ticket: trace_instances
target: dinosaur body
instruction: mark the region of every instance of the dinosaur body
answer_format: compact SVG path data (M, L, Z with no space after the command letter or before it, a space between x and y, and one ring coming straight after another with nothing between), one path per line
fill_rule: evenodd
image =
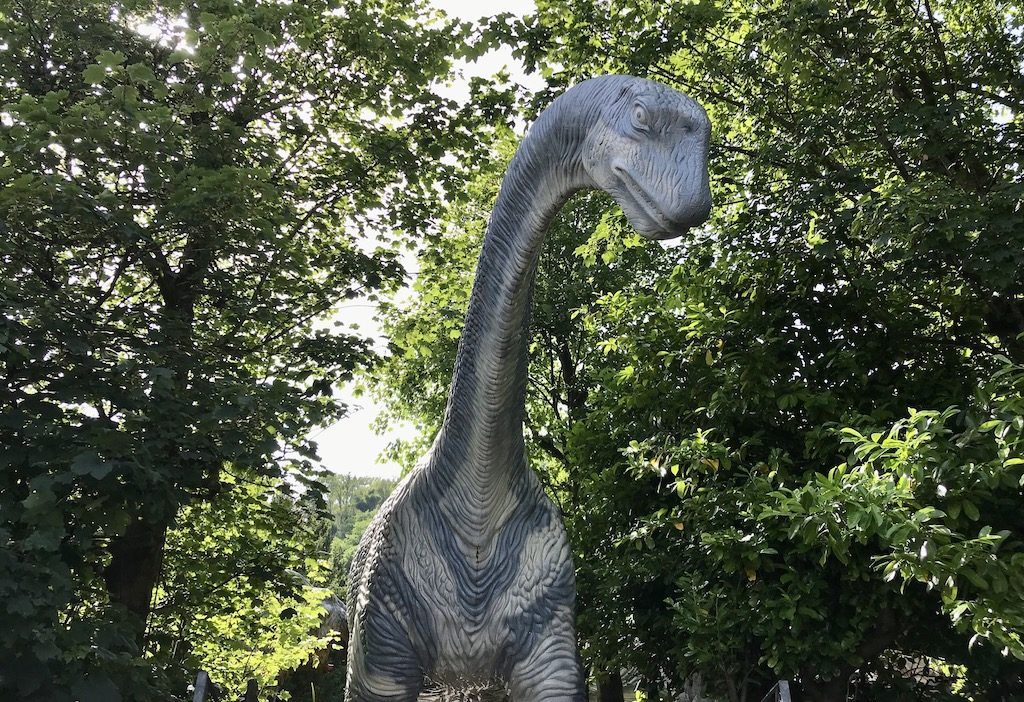
M350 702L411 701L429 689L499 689L517 701L585 700L585 681L578 660L574 624L575 581L569 544L557 510L526 463L522 424L526 387L530 292L544 234L555 214L574 191L589 187L604 189L617 200L636 229L651 239L671 237L706 219L710 205L706 165L709 126L703 110L690 99L657 83L625 76L610 76L589 80L568 91L540 116L509 166L485 236L443 424L430 452L389 497L364 535L350 571L350 640L347 697Z

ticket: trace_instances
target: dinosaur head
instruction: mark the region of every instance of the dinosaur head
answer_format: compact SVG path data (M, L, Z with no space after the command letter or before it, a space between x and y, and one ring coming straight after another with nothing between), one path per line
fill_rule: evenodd
M616 76L587 82L602 83L597 91L604 99L597 106L582 145L582 165L593 184L611 195L621 207L632 226L647 239L664 239L676 237L707 220L712 206L707 165L710 123L704 109L692 99L666 86L639 78Z

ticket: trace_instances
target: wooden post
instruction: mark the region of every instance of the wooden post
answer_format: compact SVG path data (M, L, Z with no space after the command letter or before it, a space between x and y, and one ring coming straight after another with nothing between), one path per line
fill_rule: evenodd
M258 702L259 691L258 682L254 679L250 679L247 683L245 694L242 702Z
M598 686L598 702L625 702L623 681L619 669L613 669L597 676Z
M212 691L213 685L207 672L203 670L199 670L196 679L194 690L193 702L208 702L208 695L212 699Z
M789 682L785 680L781 680L776 683L762 700L762 702L792 702Z

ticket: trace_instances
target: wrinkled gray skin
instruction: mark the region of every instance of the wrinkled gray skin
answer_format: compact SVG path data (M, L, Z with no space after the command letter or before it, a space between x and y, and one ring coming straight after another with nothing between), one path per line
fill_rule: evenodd
M349 574L350 652L346 699L352 702L413 701L424 691L448 688L450 698L491 685L518 702L585 699L585 682L578 659L574 625L575 582L569 544L557 510L526 463L523 432L530 294L543 236L553 217L574 191L598 187L614 197L634 227L648 239L669 239L706 220L711 206L706 164L710 127L705 111L690 98L657 83L626 76L605 76L587 81L565 92L539 117L518 150L503 181L484 240L443 424L431 450L384 504L363 537Z

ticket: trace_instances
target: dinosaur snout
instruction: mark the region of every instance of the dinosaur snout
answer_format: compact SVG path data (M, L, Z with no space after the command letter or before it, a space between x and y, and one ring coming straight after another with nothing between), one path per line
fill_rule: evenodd
M710 190L706 188L698 197L685 197L678 207L667 213L674 225L683 230L699 226L708 220L712 207Z
M707 221L710 215L712 208L710 189L705 185L700 192L694 193L692 189L680 188L664 198L665 205L659 210L662 217L662 225L656 233L652 236L648 234L649 238L661 240L674 238L682 235L688 231L701 225Z

